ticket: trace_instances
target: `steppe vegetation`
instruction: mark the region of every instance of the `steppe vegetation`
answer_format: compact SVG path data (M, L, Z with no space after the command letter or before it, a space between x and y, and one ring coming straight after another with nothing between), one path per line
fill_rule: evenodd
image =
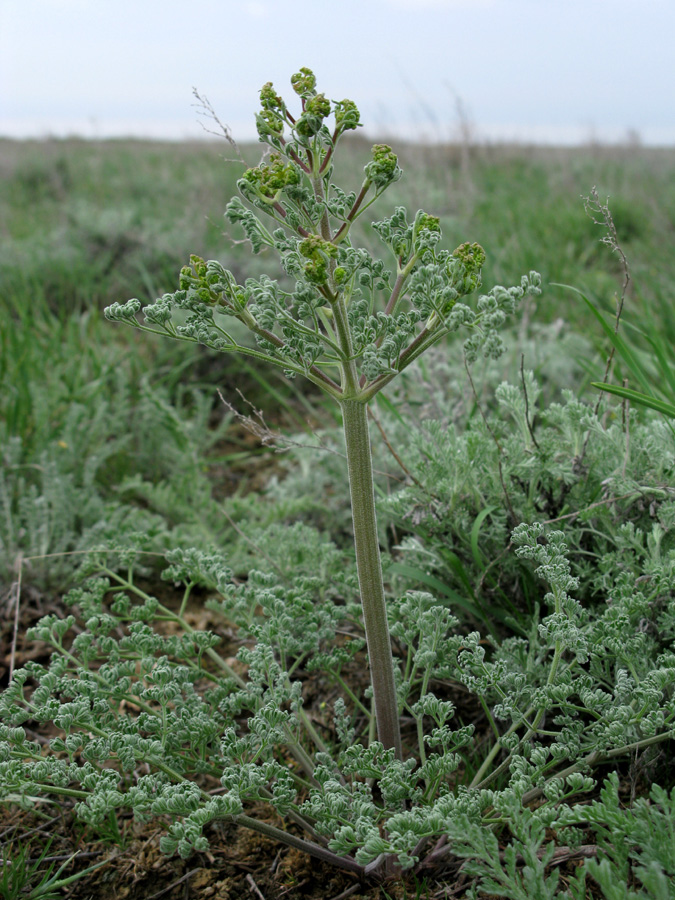
M368 672L356 562L341 406L301 377L289 380L271 362L159 338L105 321L102 310L137 296L145 308L175 289L189 253L198 257L181 288L212 290L201 260L218 260L238 283L276 277L292 293L296 279L338 296L330 247L276 244L294 258L284 271L273 247L252 255L238 206L222 215L247 166L260 173L261 146L241 147L245 165L226 141L191 145L72 141L0 142L0 576L3 588L0 721L1 897L347 897L670 898L675 896L675 773L671 762L675 719L675 445L672 286L675 282L675 152L634 147L549 148L395 145L403 178L355 132L341 138L334 182L358 194L365 166L385 195L351 225L350 242L395 269L391 230L371 227L401 206L409 210L411 268L449 267L469 309L536 269L543 293L525 297L500 330L506 352L465 364L463 332L445 334L383 391L368 398L379 540L400 730L398 739L382 738ZM335 265L365 273L358 290L384 296L394 284L376 265L344 256ZM384 330L375 337L365 385L381 376ZM476 241L485 251L481 285L470 257L452 252ZM419 233L440 233L417 209L439 217L443 238L415 246ZM240 320L230 330L239 346L257 352ZM602 381L635 394L630 403L595 386ZM428 309L413 328L450 314ZM185 328L186 310L173 309L173 323ZM327 334L333 317L317 311Z

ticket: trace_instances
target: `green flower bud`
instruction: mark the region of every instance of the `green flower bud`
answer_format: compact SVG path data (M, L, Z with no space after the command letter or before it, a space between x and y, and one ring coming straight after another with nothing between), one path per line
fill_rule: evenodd
M432 251L441 237L440 218L428 214L420 209L416 215L413 227L413 245L416 254L423 258L426 251Z
M190 264L193 268L198 279L205 278L207 270L206 262L199 255L191 254L190 257Z
M180 271L179 280L179 290L187 290L192 285L193 279L193 274L192 269L188 266L183 266Z
M309 259L317 259L322 254L330 258L336 258L338 248L330 242L325 240L318 235L310 235L298 244L298 249L301 255Z
M333 274L334 280L336 285L340 285L344 283L348 278L349 274L348 270L341 266L336 268Z
M323 93L311 97L306 101L304 111L295 124L295 129L298 135L305 138L314 136L321 128L325 118L329 115L331 110L330 102Z
M467 243L461 245L453 251L453 256L461 260L464 264L468 272L474 272L480 270L484 264L486 259L486 254L482 246L477 243Z
M284 105L282 97L276 94L272 82L267 82L262 88L260 92L260 99L262 108L270 111L282 109Z
M307 281L316 285L321 285L326 283L328 276L328 271L326 262L322 259L317 260L313 259L306 264L304 271Z
M269 163L248 170L242 175L243 186L249 185L258 193L266 198L273 199L285 188L290 185L297 185L301 179L301 173L293 163L285 164L280 156L274 154Z
M300 137L308 138L314 136L321 128L323 124L323 117L309 113L305 113L299 117L294 126L297 133Z
M283 132L284 126L283 120L275 113L268 109L264 109L262 112L256 115L256 126L259 137L263 138L269 135L278 136Z
M484 249L479 244L467 242L459 246L453 253L453 257L461 262L464 270L461 288L460 289L463 294L469 294L481 285L481 270L486 259L486 255Z
M378 187L385 187L389 184L397 180L401 177L402 172L398 165L397 156L387 144L378 144L373 146L372 150L373 158L365 167L366 176Z
M324 284L328 277L328 260L336 257L338 250L336 246L317 235L311 235L299 243L298 248L299 253L308 260L304 270L306 279L313 284Z
M324 118L330 114L331 108L330 102L323 93L319 94L306 101L305 112Z
M439 217L420 212L417 217L415 224L415 230L418 234L423 230L440 233L441 230L440 225L440 219Z
M302 117L300 117L295 124L296 133L301 137L307 138L316 134L320 127L320 122L316 126L316 120L309 122Z
M298 95L305 98L313 95L316 84L316 79L312 71L306 67L302 67L299 72L294 74L291 78L291 84Z
M360 123L360 114L355 102L345 99L335 103L335 121L337 128L341 131L356 129Z

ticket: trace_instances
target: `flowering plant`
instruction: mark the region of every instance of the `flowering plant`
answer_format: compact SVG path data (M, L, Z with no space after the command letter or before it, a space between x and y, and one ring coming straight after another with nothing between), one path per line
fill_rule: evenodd
M378 540L367 407L371 400L422 354L454 331L466 330L466 360L501 353L500 328L525 294L540 292L540 277L532 271L515 287L480 292L485 252L476 242L442 250L439 219L420 210L411 217L402 207L371 225L386 247L385 260L352 243L353 225L402 174L391 147L375 144L360 187L347 192L333 182L335 156L344 134L360 127L359 110L351 100L332 102L317 91L313 73L303 68L291 80L301 108L295 115L270 84L263 86L256 127L270 154L243 175L225 214L243 229L254 251L278 253L283 276L238 280L218 262L195 258L181 271L179 289L144 307L136 299L107 308L106 317L151 332L278 365L290 377L305 377L341 406L355 543L355 567L303 525L274 538L279 559L293 560L292 572L273 561L237 581L222 554L185 549L170 551L165 578L185 586L177 612L141 588L135 576L136 549L116 547L125 574L110 563L109 551L91 553L87 585L70 593L86 627L70 641L65 640L77 619L47 616L31 634L55 649L49 667L30 663L16 674L0 703L0 784L4 797L28 805L38 792L76 799L78 815L94 826L115 828L115 812L130 807L138 818L169 816L162 849L183 855L208 846L205 827L223 820L270 836L365 879L434 865L476 828L516 821L524 803L537 799L538 834L555 821L557 805L595 785L588 770L602 760L663 740L672 732L675 712L668 688L675 680L675 656L664 652L656 669L644 671L646 635L635 629L649 602L618 575L611 609L594 621L573 597L578 582L570 572L564 535L540 525L519 525L511 534L518 558L536 563L536 573L549 587L528 634L490 645L429 594L417 591L386 600ZM229 622L240 645L236 657L218 650L219 637L191 627L184 612L196 585L217 595L210 605ZM477 754L474 723L456 721L459 691L475 696L495 740ZM312 672L331 688L320 723L309 709L302 675ZM60 731L45 750L28 738L23 726L28 721L53 722ZM346 677L365 648L370 681L359 694ZM254 814L258 804L267 803L286 824L282 828ZM254 342L238 339L232 321L247 327Z

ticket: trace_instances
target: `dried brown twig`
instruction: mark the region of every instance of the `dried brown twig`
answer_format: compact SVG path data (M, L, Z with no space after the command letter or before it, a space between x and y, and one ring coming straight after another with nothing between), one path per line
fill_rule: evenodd
M627 292L631 279L629 266L627 258L619 243L617 231L607 202L602 205L595 185L588 196L583 198L585 211L594 223L605 228L605 235L599 240L619 256L623 273L623 281L621 293L618 299L615 319L614 334L618 334L619 327ZM602 383L607 384L616 348L612 346L607 361ZM589 429L586 436L579 459L579 464L582 464L591 433ZM602 398L600 393L593 414L597 416Z
M237 160L225 160L231 162L239 162L245 165L245 162L237 144L232 135L230 128L226 124L221 121L207 97L200 95L197 89L193 87L192 93L198 103L192 104L198 109L198 115L205 119L209 119L214 122L218 127L217 132L206 127L203 122L199 122L207 133L219 137L224 137L234 149L238 158Z

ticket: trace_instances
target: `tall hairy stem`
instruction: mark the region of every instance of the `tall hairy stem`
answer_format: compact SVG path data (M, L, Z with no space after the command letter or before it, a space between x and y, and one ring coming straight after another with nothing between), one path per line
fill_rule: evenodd
M371 672L378 738L386 749L394 748L397 758L402 759L402 750L392 652L387 616L377 529L371 454L366 404L355 400L343 400L341 404L347 454L357 567L366 636Z

